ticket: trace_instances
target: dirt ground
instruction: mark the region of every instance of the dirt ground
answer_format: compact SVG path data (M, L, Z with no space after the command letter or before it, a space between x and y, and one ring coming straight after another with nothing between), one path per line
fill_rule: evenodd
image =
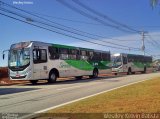
M9 80L8 75L8 68L6 67L0 67L0 86L10 85L19 84L25 83L25 81L13 81Z
M8 71L7 67L0 67L0 78L8 77Z
M10 82L10 80L8 78L8 71L7 67L0 67L0 85L9 84Z

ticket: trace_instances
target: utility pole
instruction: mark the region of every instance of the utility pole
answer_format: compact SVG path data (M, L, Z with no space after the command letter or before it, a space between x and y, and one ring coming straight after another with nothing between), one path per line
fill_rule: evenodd
M143 31L142 32L142 51L144 56L145 54L145 45L144 41L145 37L145 33L148 33Z

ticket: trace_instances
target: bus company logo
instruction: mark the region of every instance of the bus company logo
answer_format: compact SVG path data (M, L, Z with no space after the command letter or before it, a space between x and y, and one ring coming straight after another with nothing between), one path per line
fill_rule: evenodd
M70 65L63 62L60 62L60 64L59 68L71 68L71 66Z

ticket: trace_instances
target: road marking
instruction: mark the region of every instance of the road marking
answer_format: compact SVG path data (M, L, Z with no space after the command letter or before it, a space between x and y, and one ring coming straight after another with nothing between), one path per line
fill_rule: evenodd
M34 113L34 114L27 115L21 118L24 118L22 119L27 118L33 116L40 113L46 112L46 111L54 109L62 106L76 102L81 100L95 96L100 94L108 92L114 90L127 86L142 82L144 81L151 80L151 78L147 79L141 80L140 81L134 82L124 85L114 88L107 90L97 93L87 96L77 99L64 103L51 107L45 109L35 112Z

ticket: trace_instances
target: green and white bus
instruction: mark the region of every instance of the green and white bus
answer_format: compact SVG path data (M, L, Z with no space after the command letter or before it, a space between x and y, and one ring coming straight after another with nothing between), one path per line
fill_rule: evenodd
M112 73L117 74L117 73L121 73L134 74L135 72L139 72L146 73L146 72L149 68L151 71L152 67L152 57L150 56L139 55L131 54L118 53L114 54L110 57L112 57Z
M51 83L56 82L57 78L62 77L75 77L80 79L83 76L89 76L90 78L94 78L98 76L98 74L111 73L112 66L111 63L111 56L109 51L102 51L91 49L76 47L57 44L53 44L36 41L30 41L28 42L22 42L11 45L9 52L8 59L9 76L11 80L29 80L31 83L36 84L38 80L42 79L46 79L47 81Z

